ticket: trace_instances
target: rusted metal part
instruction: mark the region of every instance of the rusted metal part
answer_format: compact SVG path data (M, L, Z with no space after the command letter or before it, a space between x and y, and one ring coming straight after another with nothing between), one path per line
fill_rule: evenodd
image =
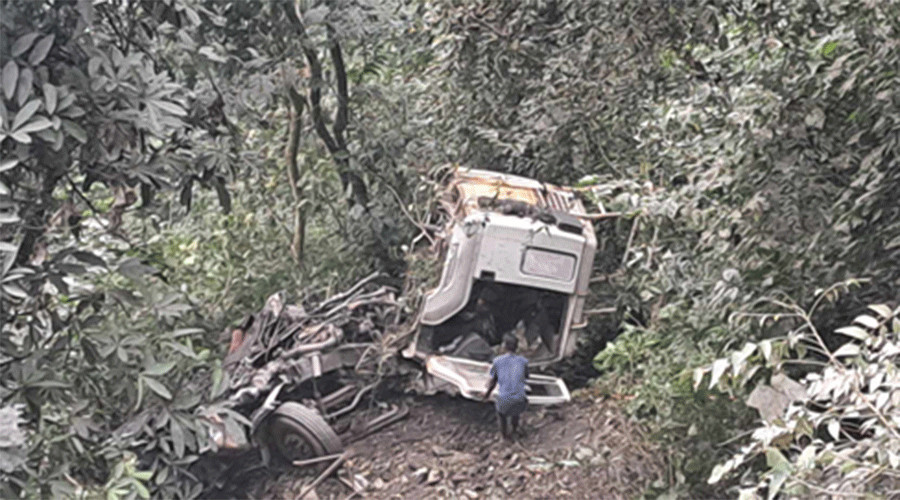
M237 328L232 331L231 342L229 348L228 354L232 354L240 347L243 342L244 338L244 333L241 329Z
M253 347L256 345L260 337L268 328L271 325L273 317L277 318L282 309L282 300L280 294L276 293L268 298L265 305L261 311L250 320L247 320L250 324L249 328L244 330L241 343L231 352L226 357L223 364L227 368L231 367L245 360L251 356Z

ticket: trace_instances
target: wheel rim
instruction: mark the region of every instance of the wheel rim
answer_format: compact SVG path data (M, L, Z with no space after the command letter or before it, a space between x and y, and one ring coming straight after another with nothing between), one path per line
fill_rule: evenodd
M324 455L324 449L315 437L306 429L301 425L289 419L282 417L276 417L273 421L270 427L271 438L274 442L276 448L283 457L290 461L307 459Z
M315 457L316 455L311 445L303 438L296 434L287 434L283 440L282 453L288 458L292 460L298 460Z

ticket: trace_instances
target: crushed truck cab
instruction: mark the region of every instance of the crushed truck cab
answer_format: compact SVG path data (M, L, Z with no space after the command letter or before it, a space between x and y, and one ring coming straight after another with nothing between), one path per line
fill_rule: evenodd
M403 355L423 362L433 388L457 393L472 399L480 398L488 384L490 361L498 353L504 334L513 333L519 338L519 354L526 356L533 371L554 363L573 353L576 345L576 330L585 324L583 313L596 246L596 236L582 204L572 190L517 176L481 170L459 168L450 180L441 199L442 208L448 215L440 243L443 267L439 285L425 296L416 334ZM530 404L553 404L568 401L570 393L561 379L534 374L527 382Z

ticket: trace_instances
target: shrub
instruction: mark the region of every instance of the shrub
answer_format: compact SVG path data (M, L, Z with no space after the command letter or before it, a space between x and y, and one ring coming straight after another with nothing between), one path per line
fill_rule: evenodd
M819 300L807 311L792 303L773 301L781 310L773 313L757 313L739 316L765 322L779 322L791 324L786 335L754 343L746 343L742 349L695 371L695 387L709 378L709 386L729 390L749 384L758 384L747 403L759 406L770 418L755 428L747 443L729 460L715 467L708 481L714 484L743 470L741 498L755 498L763 493L770 499L781 493L788 496L853 496L894 497L900 493L900 358L900 309L881 304L869 305L870 313L857 316L851 325L839 328L834 332L851 339L835 349L829 348L813 321ZM795 383L784 375L797 365L818 367ZM762 471L752 467L755 459L764 456L766 465ZM833 289L822 293L820 299L833 295Z

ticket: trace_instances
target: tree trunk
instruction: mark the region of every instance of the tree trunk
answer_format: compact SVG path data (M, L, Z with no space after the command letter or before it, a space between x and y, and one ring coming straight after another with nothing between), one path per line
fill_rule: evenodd
M290 83L288 89L289 132L286 153L287 174L290 185L293 202L293 231L290 248L293 258L299 265L303 266L303 255L305 240L305 211L302 205L302 190L299 184L300 178L300 172L297 160L302 119L302 114L305 104L304 100Z

